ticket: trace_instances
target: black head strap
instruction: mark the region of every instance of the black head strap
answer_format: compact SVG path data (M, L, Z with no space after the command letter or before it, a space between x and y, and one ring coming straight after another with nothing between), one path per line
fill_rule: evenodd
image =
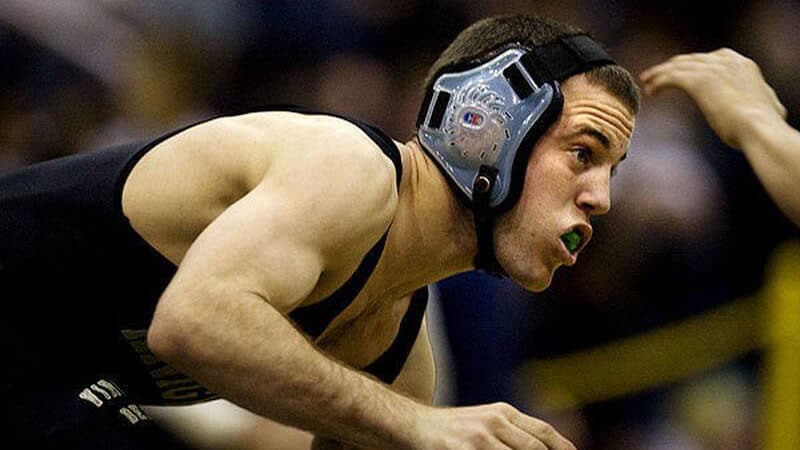
M564 80L574 75L585 72L594 67L616 63L610 56L597 42L587 35L579 34L560 38L545 45L532 48L521 59L522 64L536 82L540 84L555 80Z

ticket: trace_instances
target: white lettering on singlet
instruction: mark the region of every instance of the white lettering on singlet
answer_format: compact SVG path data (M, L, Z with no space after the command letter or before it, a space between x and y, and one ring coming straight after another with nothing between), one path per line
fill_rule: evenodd
M87 401L99 408L103 405L103 401L99 398L88 388L86 388L79 394L79 398Z
M88 388L83 389L79 394L79 398L88 402L99 408L104 404L102 397L106 400L110 400L124 395L121 389L117 387L114 383L104 379L100 379L95 383L91 384Z
M114 383L105 379L101 379L84 389L78 394L79 398L90 403L100 409L104 404L104 398L106 401L125 396L124 392ZM149 420L147 415L137 404L129 404L118 410L120 414L128 420L131 424L135 424L139 422Z
M135 424L140 421L149 420L149 417L140 409L138 405L130 404L125 407L119 409L120 414L122 414L131 424Z
M110 393L96 385L97 384L91 384L90 389L94 392L103 396L106 400L110 400L112 398Z
M108 391L113 398L119 397L123 395L122 391L118 388L113 383L103 379L100 379L96 384Z
M131 411L126 407L122 407L119 411L124 417L128 419L131 424L135 424L140 421L139 420L137 416Z

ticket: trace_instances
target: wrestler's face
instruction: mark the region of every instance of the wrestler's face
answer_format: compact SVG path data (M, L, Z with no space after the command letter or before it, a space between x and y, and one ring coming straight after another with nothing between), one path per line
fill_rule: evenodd
M634 119L622 103L600 86L589 82L584 75L577 75L563 83L564 106L560 117L536 143L527 166L524 185L519 202L510 210L499 217L495 229L496 258L512 278L527 290L542 291L550 285L554 271L560 266L574 264L578 254L591 237L590 217L608 212L610 208L610 181L613 171L625 156L632 132ZM576 251L570 252L561 237L573 229L582 234L582 239Z

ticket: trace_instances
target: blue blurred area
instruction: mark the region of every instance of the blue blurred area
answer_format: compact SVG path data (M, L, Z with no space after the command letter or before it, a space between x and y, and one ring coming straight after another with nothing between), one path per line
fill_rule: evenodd
M456 377L455 403L459 405L472 405L489 403L501 400L511 403L520 408L525 408L524 400L517 391L514 371L525 354L526 306L523 299L512 295L518 289L507 280L491 277L478 272L469 272L438 282L440 308L445 317Z

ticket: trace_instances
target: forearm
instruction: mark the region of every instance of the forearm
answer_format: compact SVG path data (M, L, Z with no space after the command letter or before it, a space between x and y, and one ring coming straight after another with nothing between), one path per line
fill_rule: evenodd
M237 308L214 313L213 327L188 317L175 317L169 322L184 329L173 335L157 354L216 393L260 415L340 441L368 448L400 448L409 447L421 405L392 391L385 386L325 356L292 326L284 316L258 296L249 295L236 300ZM189 316L202 316L195 308Z
M751 128L742 139L742 150L767 191L783 212L796 224L800 227L800 133L788 125L785 121L774 118L765 121L755 117L751 124Z

